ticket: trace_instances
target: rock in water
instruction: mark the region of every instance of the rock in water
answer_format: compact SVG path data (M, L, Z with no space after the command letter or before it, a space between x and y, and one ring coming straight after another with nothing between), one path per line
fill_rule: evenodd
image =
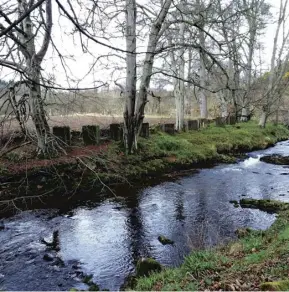
M240 228L236 230L235 233L238 237L238 238L242 238L245 237L251 233L253 231L249 228Z
M53 255L46 253L45 255L44 253L43 260L48 261L53 261L54 259Z
M138 260L136 267L136 276L139 277L147 276L151 273L154 272L158 272L162 270L162 268L161 264L156 261L155 259L149 258L141 258L143 259Z
M288 291L289 289L289 280L282 280L284 281L268 282L262 283L260 287L262 291Z
M174 241L173 241L169 239L164 236L160 235L162 236L158 236L158 239L160 242L161 243L164 245L170 244L174 244Z
M60 250L59 241L59 231L57 230L55 231L53 231L53 235L52 242L47 242L44 238L40 239L41 243L45 244L48 247L56 251L59 251Z
M289 165L289 156L283 156L275 154L274 155L270 155L261 157L260 160L261 161L272 164L283 165Z

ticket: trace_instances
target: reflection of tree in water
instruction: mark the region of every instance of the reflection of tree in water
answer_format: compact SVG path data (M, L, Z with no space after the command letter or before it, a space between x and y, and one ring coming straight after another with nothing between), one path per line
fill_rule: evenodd
M204 191L200 190L194 194L195 199L195 203L197 207L196 209L195 220L195 224L193 229L193 233L189 236L189 244L193 248L201 248L205 246L208 241L209 236L207 211L207 206L206 195Z
M212 198L212 196L208 196L204 191L200 190L195 194L197 209L195 220L196 222L194 230L195 235L195 239L192 240L192 244L199 248L206 246L206 247L215 245L221 243L225 242L226 238L231 237L232 235L233 226L235 225L232 214L229 216L224 215L228 212L223 208L227 208L226 206L216 200L219 198Z
M134 198L130 198L126 200L126 207L128 208L127 223L126 223L128 231L129 241L131 253L131 254L135 264L139 258L142 257L146 257L148 256L148 252L147 247L145 243L145 238L141 211L139 207L139 198L140 197L136 196Z
M183 224L186 217L184 215L184 193L185 192L181 191L177 193L175 207L175 215L176 220L182 222L182 224Z

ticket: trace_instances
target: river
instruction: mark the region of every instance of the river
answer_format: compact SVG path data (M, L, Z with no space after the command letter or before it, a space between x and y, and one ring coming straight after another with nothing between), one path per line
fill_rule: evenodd
M0 290L68 290L73 287L85 289L85 285L80 282L80 271L93 275L93 281L103 289L118 290L127 276L134 271L136 261L141 257L153 257L165 266L178 266L191 249L223 243L235 237L235 230L241 227L250 227L256 229L266 229L275 221L275 215L257 210L236 208L229 201L248 197L276 199L289 202L288 175L289 167L263 163L259 159L261 155L274 154L289 155L289 141L284 141L266 150L249 153L249 158L234 164L223 164L212 168L193 170L184 176L165 182L160 182L151 186L133 187L121 186L115 192L124 199L115 199L108 194L100 196L91 191L88 201L80 205L59 210L31 210L3 220L6 228L0 232ZM40 238L49 238L54 230L59 230L60 249L58 253L48 253L51 259L43 259L44 254L47 254L46 246L40 242ZM163 245L157 240L160 234L174 241L174 245Z

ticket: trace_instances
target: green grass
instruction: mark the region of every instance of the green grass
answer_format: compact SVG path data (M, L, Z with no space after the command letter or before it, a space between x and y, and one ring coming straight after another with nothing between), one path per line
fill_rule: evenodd
M249 151L256 149L263 149L281 140L288 139L289 135L289 130L281 125L268 124L266 128L262 129L254 122L235 124L222 127L218 127L211 125L199 131L184 132L173 135L169 135L162 132L156 132L148 139L139 138L139 148L136 154L126 156L123 149L119 143L113 143L105 155L104 160L112 162L106 171L112 175L121 173L123 177L131 179L132 178L138 179L142 176L149 175L154 175L170 171L175 168L183 168L202 163L235 162L233 155L237 153ZM103 173L103 168L100 168L100 173Z
M167 156L172 155L176 156L179 161L196 161L213 158L217 157L219 153L224 153L240 151L249 151L258 148L264 148L275 143L279 140L289 138L289 130L280 125L276 126L268 124L266 128L262 130L255 122L250 122L248 123L242 123L232 126L228 125L223 127L217 127L212 125L200 131L195 131L185 132L171 136L160 132L156 134L152 135L151 139L147 140L143 139L140 142L140 148L146 152Z
M245 237L230 243L228 245L209 250L202 250L194 251L188 256L180 267L165 270L160 273L156 273L146 278L139 278L134 289L137 290L174 290L173 288L180 290L216 290L220 289L225 290L258 290L272 287L276 290L288 290L289 226L289 208L286 204L282 207L280 203L280 210L276 221L267 231L252 231ZM273 200L272 204L277 204Z

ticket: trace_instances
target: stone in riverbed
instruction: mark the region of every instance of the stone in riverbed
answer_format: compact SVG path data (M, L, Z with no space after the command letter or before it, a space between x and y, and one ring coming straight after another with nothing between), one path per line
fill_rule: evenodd
M143 258L139 260L138 261L136 267L136 276L139 277L147 276L153 272L159 272L163 269L162 268L161 264L156 261L155 259L151 258Z
M249 199L241 199L240 202L240 206L243 208L252 208L257 209L271 213L272 213L284 210L288 210L289 208L289 203L279 201L275 200L271 200L261 199L260 200L256 199L251 199L247 198Z
M53 261L54 259L53 255L49 254L50 253L46 253L45 255L44 253L43 260L48 261Z
M282 280L284 281L267 282L263 283L260 285L260 289L263 291L288 291L289 289L289 280Z
M120 291L133 290L135 286L137 283L137 278L136 276L131 274L132 275L127 276L123 284L121 285L120 290Z
M54 232L53 230L52 241L53 242L48 242L43 238L40 239L40 242L44 244L51 249L56 250L54 251L58 251L60 250L59 241L59 232L60 231L56 230Z
M164 236L160 235L159 237L158 235L158 239L160 242L161 243L164 245L170 244L174 244L174 241L173 241L169 239Z
M228 201L232 204L233 204L234 207L237 208L239 207L239 205L238 201L234 200L233 200Z
M281 165L289 165L289 156L283 156L275 154L274 155L270 155L264 156L260 158L260 161L272 164Z
M242 238L247 236L253 231L249 228L240 228L236 230L235 233L236 234L238 238Z
M88 290L89 291L100 291L99 286L95 284L94 284L90 285L90 286Z

